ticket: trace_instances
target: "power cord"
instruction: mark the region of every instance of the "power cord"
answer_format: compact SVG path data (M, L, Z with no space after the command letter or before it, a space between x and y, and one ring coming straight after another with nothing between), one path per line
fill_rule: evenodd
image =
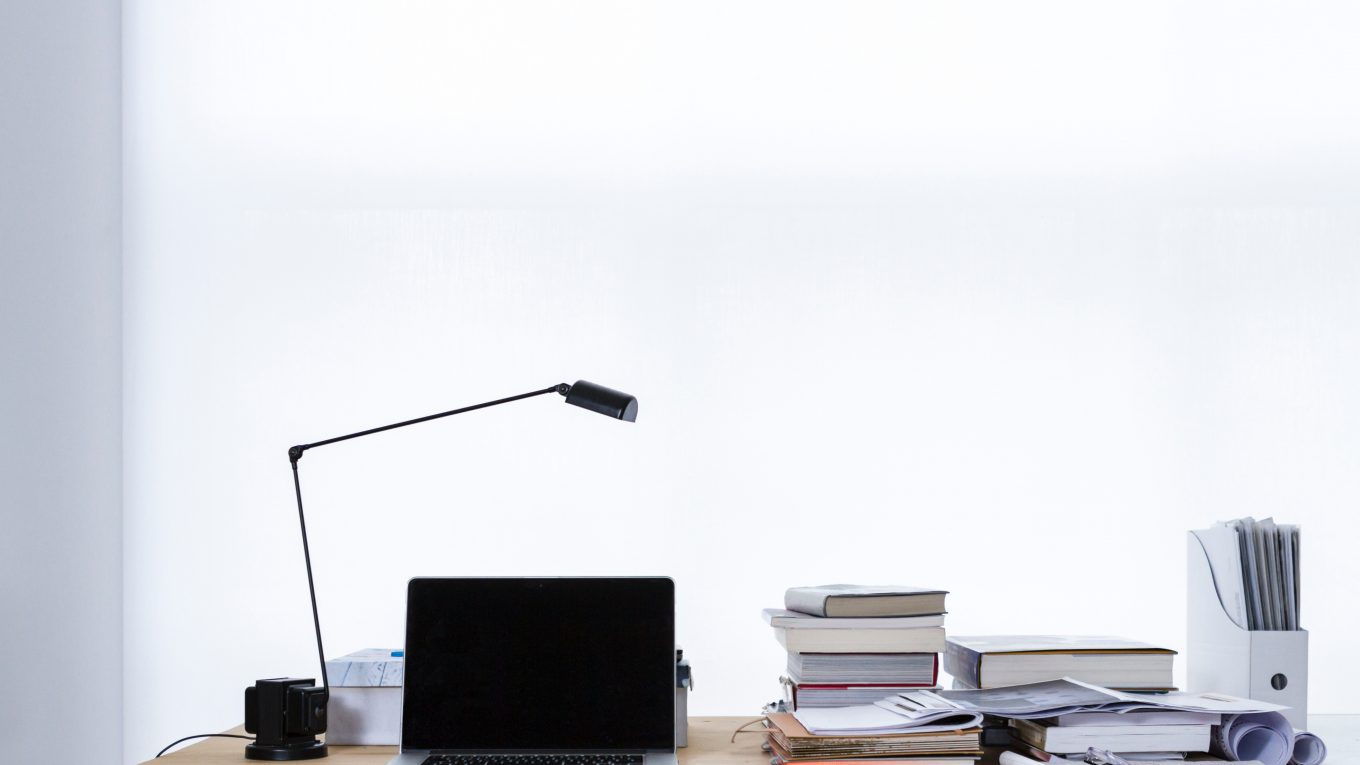
M198 734L185 737L177 740L168 745L155 755L155 758L159 758L165 754L168 750L181 743L190 739L210 737L229 737L250 740L254 740L254 736L235 734L231 734L209 733L211 734Z

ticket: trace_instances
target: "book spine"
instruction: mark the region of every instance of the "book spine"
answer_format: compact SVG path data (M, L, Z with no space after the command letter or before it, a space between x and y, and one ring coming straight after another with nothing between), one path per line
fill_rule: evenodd
M1028 720L1012 719L1010 724L1013 734L1022 742L1040 751L1049 752L1045 735L1046 729Z
M954 678L962 681L977 689L982 687L980 680L982 654L953 641L948 641L946 645L945 658L945 671Z
M827 596L823 593L811 592L798 588L789 588L785 594L785 609L788 610L820 617L826 617L826 606Z
M790 630L786 628L773 628L776 639L787 651L799 653L877 653L892 654L925 653L936 654L947 646L943 628L924 628L897 630Z

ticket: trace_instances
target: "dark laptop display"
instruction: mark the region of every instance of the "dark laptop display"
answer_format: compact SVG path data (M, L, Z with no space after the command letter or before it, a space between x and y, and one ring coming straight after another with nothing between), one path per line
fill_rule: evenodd
M673 746L675 677L674 638L674 584L669 578L417 579L408 584L402 750L570 750L668 749Z

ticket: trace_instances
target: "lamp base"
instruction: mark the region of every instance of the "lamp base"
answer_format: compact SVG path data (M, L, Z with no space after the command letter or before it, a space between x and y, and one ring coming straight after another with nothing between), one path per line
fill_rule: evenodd
M329 696L327 688L314 686L313 678L270 678L260 680L245 689L245 731L256 738L245 749L245 758L255 760L286 761L323 758L327 756L327 746L316 737L325 731Z
M306 743L286 745L268 745L252 743L245 746L245 759L256 760L285 761L318 759L328 756L327 744L317 739Z

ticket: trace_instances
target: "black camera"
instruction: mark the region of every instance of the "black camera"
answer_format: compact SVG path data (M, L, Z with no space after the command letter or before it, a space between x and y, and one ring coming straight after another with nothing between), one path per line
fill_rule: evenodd
M255 736L255 741L246 746L245 757L249 759L281 761L318 758L327 756L326 745L315 738L326 731L328 692L326 688L315 686L313 678L273 678L257 680L254 686L245 688L245 731Z

